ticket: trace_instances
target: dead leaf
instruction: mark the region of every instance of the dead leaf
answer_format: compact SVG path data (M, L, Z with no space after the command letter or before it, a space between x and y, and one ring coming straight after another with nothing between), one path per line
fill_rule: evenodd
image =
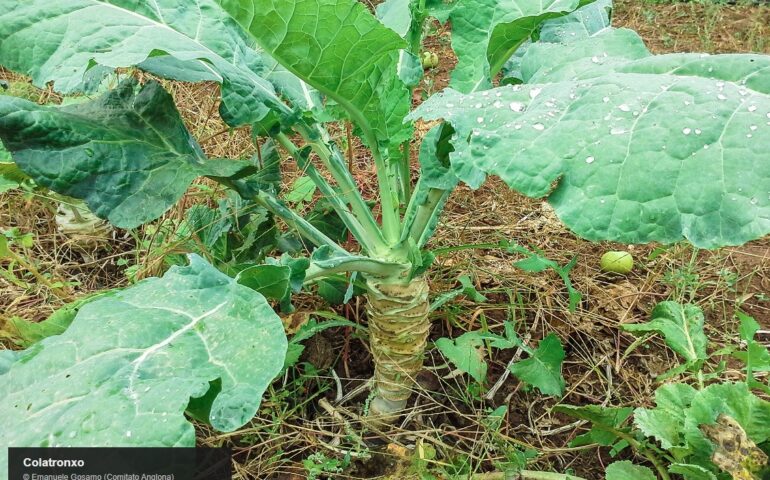
M768 466L768 456L749 439L746 433L737 421L726 415L722 414L718 417L716 425L701 425L700 430L714 443L715 449L711 459L718 467L731 475L734 480L761 480L759 473Z

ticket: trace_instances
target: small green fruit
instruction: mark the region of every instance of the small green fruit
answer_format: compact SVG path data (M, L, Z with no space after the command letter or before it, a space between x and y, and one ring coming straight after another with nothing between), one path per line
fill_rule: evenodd
M424 51L421 56L421 61L424 68L429 69L434 68L438 66L439 60L437 54L429 51Z
M600 262L601 270L614 273L623 274L627 274L633 269L633 258L629 252L623 251L607 251L601 258Z

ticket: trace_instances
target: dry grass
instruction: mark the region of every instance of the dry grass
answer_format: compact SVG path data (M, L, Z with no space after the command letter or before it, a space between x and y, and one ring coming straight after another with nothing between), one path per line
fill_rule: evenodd
M457 276L468 273L489 301L477 304L461 296L433 314L433 339L484 327L500 332L504 320L516 319L518 333L533 346L551 331L559 336L567 352L564 374L569 389L563 400L542 396L510 377L490 400L473 397L474 386L464 376L456 375L437 350L429 351L425 370L417 379L414 398L402 423L392 427L372 426L362 420L371 368L367 343L350 329L329 330L308 343L305 360L332 366L316 371L308 366L292 369L272 386L257 417L248 426L226 435L199 425L199 443L215 445L225 442L235 449L237 479L298 479L308 477L302 461L315 452L342 461L347 453L351 463L331 478L414 478L415 458L430 445L438 454L424 463L433 469L453 470L464 463L472 471L487 471L512 454L514 448L538 450L541 454L531 468L574 472L587 478L600 478L601 467L611 461L605 449L592 447L568 448L569 441L584 431L582 424L550 412L555 404L650 405L657 375L678 364L674 356L656 336L632 350L635 338L619 330L619 324L643 321L655 303L664 299L698 302L707 314L711 350L738 343L733 313L736 305L751 314L766 328L770 328L770 304L763 295L770 290L770 242L766 239L741 247L705 253L680 244L659 252L654 245L630 247L638 265L628 277L612 277L598 271L598 257L616 245L587 243L568 232L542 202L521 197L494 179L475 192L461 186L452 196L432 247L496 242L505 239L541 249L546 256L563 264L577 256L579 260L571 279L584 298L576 313L569 313L565 286L554 273L529 274L513 267L516 257L496 249L456 252L439 257L429 276L436 294L457 287ZM146 252L151 236L141 231L115 233L113 240L86 254L73 249L56 229L50 205L36 196L14 193L0 196L0 231L12 227L35 234L35 245L22 253L51 279L72 283L71 296L127 284L119 260L142 265L141 275L159 274L163 269L162 254ZM616 3L616 23L638 29L654 51L770 52L770 8L689 4L655 5L623 0ZM229 130L219 117L216 85L167 83L187 124L209 156L243 158L257 151L247 129ZM26 288L0 279L0 303L3 317L15 315L40 321L63 302L16 265L12 271L30 284ZM448 48L448 30L439 27L427 43L429 49L442 53L442 66L432 73L417 95L443 89L454 60ZM376 201L376 180L364 149L354 142L354 173L368 199ZM516 351L489 352L488 385L496 383ZM193 202L212 202L212 196L193 191L165 216L179 219ZM360 298L336 312L355 322L366 322ZM300 315L327 308L308 294L295 300ZM508 412L498 429L489 423L490 410L507 404ZM287 183L301 173L288 162L285 173ZM741 371L728 367L723 378L739 379ZM344 127L331 132L339 140L345 137Z

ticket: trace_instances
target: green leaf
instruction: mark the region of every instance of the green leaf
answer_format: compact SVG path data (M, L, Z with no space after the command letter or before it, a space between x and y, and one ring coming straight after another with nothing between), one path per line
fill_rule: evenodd
M0 142L0 194L19 187L21 184L24 175L13 162L10 153L5 148L2 142ZM18 172L22 178L19 178L13 173Z
M209 422L219 431L233 431L249 421L257 411L263 393L282 366L287 344L281 321L261 295L240 285L195 256L191 256L189 267L172 267L164 277L145 280L128 289L85 305L64 334L45 339L23 352L0 382L0 394L4 400L0 406L0 434L8 446L46 445L51 446L195 446L195 430L183 415L189 399L207 394L211 381L221 380L221 391L213 401ZM0 452L0 469L7 469L7 451Z
M558 337L554 334L549 334L540 343L538 347L529 358L518 362L508 368L521 380L537 388L545 395L554 395L559 396L563 394L565 386L565 382L561 374L562 363L565 357L565 352Z
M553 408L555 412L563 413L578 419L590 421L593 427L586 433L576 438L571 442L570 446L580 446L595 443L605 446L613 446L618 442L619 438L616 431L622 429L622 426L631 414L633 409L629 407L605 407L597 405L576 406L568 405L559 405Z
M517 244L505 242L504 246L508 251L520 253L528 256L523 260L514 262L514 266L528 272L538 273L550 269L556 272L561 278L564 283L568 293L569 301L569 312L575 312L578 305L582 299L582 295L578 290L573 287L569 274L572 269L577 263L577 257L573 258L568 264L563 267L556 262Z
M717 477L712 472L701 466L690 464L677 463L671 465L669 468L669 472L675 474L682 475L685 480L717 480Z
M29 177L23 173L13 161L9 153L5 148L1 141L0 144L0 194L20 187L24 181L29 179Z
M311 200L316 190L316 187L312 180L307 176L303 176L296 179L293 183L290 190L284 195L284 199L289 202L295 203L308 202Z
M381 24L359 1L351 0L217 0L256 41L259 45L289 71L332 99L345 110L364 133L364 137L372 148L380 144L396 153L398 144L410 138L411 130L402 122L412 104L409 91L399 79L397 72L400 52L407 44L398 34Z
M611 25L610 16L612 5L611 0L597 0L578 9L567 15L547 20L541 25L537 41L543 43L565 43L592 36ZM524 77L521 72L521 61L532 43L524 43L506 62L502 69L503 77L501 84L510 83L521 83Z
M0 350L0 375L4 375L18 359L22 353L18 351L8 350L2 349L4 350Z
M285 266L290 269L289 282L290 289L286 292L285 296L281 299L281 310L285 312L293 311L293 307L291 304L291 294L300 292L306 276L306 272L310 265L310 260L306 258L292 258L289 254L285 254L279 259L269 257L265 259L266 264L270 265Z
M444 190L452 190L458 185L458 179L452 171L450 166L449 155L453 149L449 140L454 132L448 124L441 124L430 129L424 137L420 147L419 157L420 169L420 183L425 187Z
M664 301L655 306L651 315L651 321L643 324L625 324L621 325L624 330L635 333L651 331L661 333L664 337L667 345L689 362L694 362L707 359L706 347L709 341L704 332L704 315L698 306L690 304L683 305L673 301Z
M598 405L575 406L571 405L556 405L553 410L556 412L565 414L575 418L588 421L596 426L608 429L615 429L620 428L633 411L631 407L605 407Z
M387 27L394 31L401 37L409 41L410 33L419 32L422 28L422 20L427 13L417 11L418 7L416 0L386 0L376 7L376 17ZM399 54L397 72L399 79L408 87L414 87L418 85L424 74L423 64L418 57L407 49L402 49Z
M429 15L438 20L442 24L446 23L454 7L461 2L459 0L426 0L425 4Z
M450 89L425 101L409 118L444 119L456 129L450 159L455 175L476 189L488 173L499 176L511 187L530 197L547 197L562 221L579 235L591 240L606 239L629 243L689 241L704 248L741 244L770 233L770 171L763 152L770 150L770 57L755 55L719 55L702 57L687 55L650 56L638 36L629 31L606 29L593 37L566 44L536 44L524 56L525 77L532 85L507 86L467 96Z
M651 469L647 467L635 465L628 461L620 461L610 464L606 469L606 480L657 480L657 478Z
M84 199L92 212L121 228L132 228L157 218L175 204L193 180L202 175L229 176L246 166L244 162L206 159L199 146L185 127L173 103L172 97L156 82L151 82L135 92L135 81L126 81L117 89L93 101L64 107L46 107L11 97L0 97L0 135L18 165L38 183L64 195Z
M454 131L448 124L441 124L428 131L422 141L419 153L419 160L421 172L420 177L410 200L410 204L404 219L403 239L407 238L415 222L426 224L425 228L420 237L415 239L418 248L424 246L433 234L439 223L441 213L450 193L454 190L459 181L451 170L449 162L449 154L452 149L450 138ZM438 196L437 207L426 213L420 209L430 201L434 201ZM424 215L432 215L426 219Z
M213 257L218 262L226 262L228 254L228 234L234 227L233 220L225 211L213 209L200 203L189 208L185 213L185 217L176 231L175 236L180 244L189 244L190 251ZM205 247L201 253L200 246Z
M275 64L273 60L252 49L250 43L232 18L212 0L192 0L181 4L175 0L155 0L150 3L95 0L61 0L54 9L46 0L9 0L0 14L0 65L32 76L34 85L42 87L52 80L56 90L65 93L80 90L91 72L97 71L96 82L113 68L136 66L166 78L191 82L214 81L222 84L222 117L233 126L260 122L266 130L280 120L288 125L295 115L279 100L276 89L291 99L294 106L310 109L299 80ZM108 68L92 68L94 63ZM30 51L28 45L37 45Z
M700 463L708 462L714 447L698 427L704 424L713 425L720 414L724 414L735 420L743 429L751 440L758 445L770 439L770 402L762 399L753 394L746 383L725 383L711 385L700 391L694 397L690 406L685 413L685 438Z
M487 365L484 359L483 344L483 340L478 334L478 332L467 332L455 339L445 338L440 338L435 343L436 346L448 360L458 369L463 372L467 373L479 383L483 383L486 379Z
M733 356L741 361L746 365L747 375L751 381L754 381L753 372L763 372L770 371L770 352L767 347L756 341L754 337L760 326L754 318L741 312L736 313L741 322L739 331L741 339L746 342L747 346L745 351L734 352Z
M8 240L5 235L0 234L0 259L4 259L10 255L9 245L8 244Z
M612 0L598 0L586 4L582 2L583 6L569 14L543 22L539 32L538 41L550 43L564 43L571 42L577 39L589 37L611 26Z
M346 303L345 299L349 286L348 282L344 280L335 278L326 278L328 279L323 279L318 282L318 289L317 291L318 295L331 305L342 305Z
M250 174L241 180L255 191L264 190L273 193L279 193L281 181L281 175L280 164L281 160L280 155L276 146L272 139L267 139L260 147L259 153L255 153L251 160L255 168L249 171Z
M290 292L290 286L291 268L287 266L271 265L257 265L246 269L238 273L236 280L238 283L258 292L268 298L280 300L286 297Z
M492 348L503 350L523 346L519 338L515 333L513 324L505 320L505 337L490 332L482 331L475 331L467 332L455 339L445 338L438 339L435 344L446 358L459 370L469 374L479 383L483 383L486 378L487 365L484 359L483 348L485 344Z
M307 221L327 236L342 245L348 238L348 230L344 223L326 198L321 197L316 203L311 211L306 218Z
M412 23L411 6L412 0L385 0L377 6L375 12L377 17L384 25L397 33L404 39L409 32Z
M690 405L697 391L690 385L675 383L661 386L655 392L656 407L652 409L646 408L637 408L634 412L634 423L647 437L653 437L658 440L664 449L669 449L673 447L683 445L683 434L685 419L685 411Z
M486 297L477 291L472 281L468 275L461 275L458 279L462 286L462 293L474 302L479 303L488 301Z
M472 2L458 2L450 15L452 22L452 46L458 58L458 63L452 74L451 86L459 91L470 92L488 89L492 84L492 79L516 50L532 35L545 20L561 16L577 9L581 5L578 0L517 1L513 0L481 0Z

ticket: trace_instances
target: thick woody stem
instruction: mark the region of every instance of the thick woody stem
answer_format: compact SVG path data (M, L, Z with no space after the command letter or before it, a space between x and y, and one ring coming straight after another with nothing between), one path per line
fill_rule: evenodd
M424 278L419 277L408 283L393 283L371 278L367 280L368 291L367 295L368 303L367 308L371 348L374 359L376 396L370 405L370 414L384 421L395 421L399 411L403 410L411 393L415 377L422 368L423 358L430 326L428 318L429 307L428 298L428 285Z

